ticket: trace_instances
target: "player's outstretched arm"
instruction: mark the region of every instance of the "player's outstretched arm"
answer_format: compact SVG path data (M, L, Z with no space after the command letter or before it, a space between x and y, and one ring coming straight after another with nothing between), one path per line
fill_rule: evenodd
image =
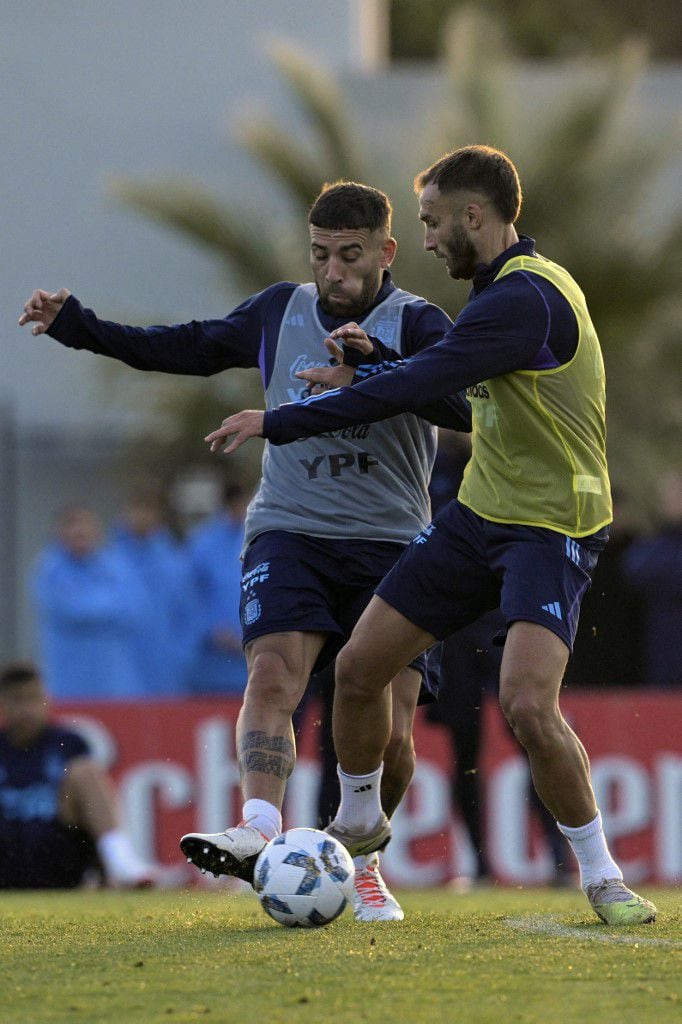
M235 435L232 441L224 447L223 454L229 454L234 452L251 437L262 437L264 414L263 410L244 410L225 419L220 428L207 435L204 439L210 446L210 452L215 453L221 449L228 437Z
M223 318L169 325L133 326L99 319L93 310L83 307L76 297L64 289L54 294L36 290L27 303L19 324L34 322L34 334L47 333L65 347L77 350L83 349L121 361L134 368L186 375L209 376L233 367L259 367L263 338L263 327L275 303L275 317L295 286L284 283L275 285L249 298Z
M20 317L18 322L21 327L29 323L33 323L31 334L36 336L45 333L50 327L61 310L70 293L65 287L54 294L40 289L35 290L24 306L24 312Z

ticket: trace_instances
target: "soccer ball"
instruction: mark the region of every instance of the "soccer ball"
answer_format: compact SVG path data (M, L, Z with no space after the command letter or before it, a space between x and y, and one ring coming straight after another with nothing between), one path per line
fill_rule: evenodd
M355 870L352 858L343 845L325 832L309 828L295 828L282 833L264 847L255 864L253 885L263 908L275 921L288 927L317 927L329 924L342 913L353 892Z

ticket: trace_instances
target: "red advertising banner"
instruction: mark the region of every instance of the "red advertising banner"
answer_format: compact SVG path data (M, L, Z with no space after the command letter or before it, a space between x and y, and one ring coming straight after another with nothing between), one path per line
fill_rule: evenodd
M240 818L241 802L233 736L239 701L214 699L147 703L95 703L61 706L57 714L64 724L81 731L117 782L126 824L141 856L166 867L182 864L177 838L188 830L219 831ZM590 754L594 784L612 850L630 882L682 882L682 696L675 693L619 691L606 694L582 693L562 697L562 709ZM471 871L472 855L465 832L451 807L450 786L452 759L447 731L425 721L419 711L415 729L417 769L406 798L394 817L394 837L384 857L385 875L393 885L434 886ZM487 852L495 877L508 884L541 884L550 878L553 864L530 806L527 762L505 724L495 702L486 705L481 773L484 785ZM313 825L319 778L316 714L309 714L300 740L298 764L287 789L285 825Z

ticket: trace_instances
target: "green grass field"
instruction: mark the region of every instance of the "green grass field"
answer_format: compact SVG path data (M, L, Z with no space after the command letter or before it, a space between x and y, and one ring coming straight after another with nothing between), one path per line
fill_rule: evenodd
M53 1022L138 1024L160 1022L324 1022L501 1024L505 1022L657 1024L682 1020L682 913L678 891L648 892L659 906L658 923L616 933L594 919L579 893L549 890L509 890L495 888L462 895L442 890L400 894L407 918L402 924L356 925L349 910L328 928L307 931L282 929L263 914L253 895L223 891L37 894L3 894L0 898L0 1024L49 1024Z

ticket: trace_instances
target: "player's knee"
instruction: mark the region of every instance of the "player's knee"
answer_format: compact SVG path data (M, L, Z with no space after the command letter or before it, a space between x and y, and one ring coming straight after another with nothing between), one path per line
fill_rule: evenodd
M545 703L534 694L521 691L501 693L500 700L503 711L517 739L525 749L540 754L544 751L551 752L561 721L556 708Z
M76 790L87 792L98 782L102 775L103 769L93 760L89 757L72 758L65 768L64 775L64 789L68 792Z
M250 666L247 687L245 694L245 702L261 704L285 709L293 713L300 699L302 687L301 680L284 658L275 652L268 651L257 654Z
M335 678L337 687L343 690L349 696L360 696L367 691L367 679L362 660L358 655L353 644L349 642L342 650L337 657Z

